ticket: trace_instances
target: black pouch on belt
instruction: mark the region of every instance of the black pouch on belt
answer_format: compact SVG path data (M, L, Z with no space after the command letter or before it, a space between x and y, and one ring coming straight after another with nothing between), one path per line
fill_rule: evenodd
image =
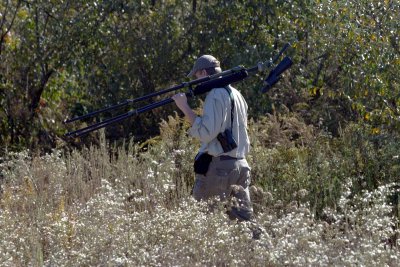
M234 149L237 148L237 144L236 141L233 136L232 131L231 129L226 129L223 133L219 133L217 137L218 141L219 141L224 152L229 152Z
M196 156L194 163L194 169L195 173L204 175L207 173L209 166L209 165L212 160L212 156L206 153L202 153L202 154Z

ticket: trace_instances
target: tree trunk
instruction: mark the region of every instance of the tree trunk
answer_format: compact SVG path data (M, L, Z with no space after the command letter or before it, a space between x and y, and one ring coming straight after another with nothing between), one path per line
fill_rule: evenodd
M192 3L192 9L193 13L196 13L197 7L197 0L193 0Z
M36 109L39 105L40 99L43 92L47 83L54 71L50 70L42 73L42 77L41 78L40 83L36 88L32 88L30 91L29 95L30 99L28 101L30 102L29 107L30 118L32 119L35 115L35 111Z

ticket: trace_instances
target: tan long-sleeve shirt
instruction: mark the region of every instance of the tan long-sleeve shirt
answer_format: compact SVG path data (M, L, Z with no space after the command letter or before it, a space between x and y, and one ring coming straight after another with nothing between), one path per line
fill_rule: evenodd
M232 128L232 132L237 144L237 148L225 154L216 136L231 126L231 100L229 94L225 88L215 88L208 93L205 99L202 116L198 116L189 130L189 135L199 139L201 143L201 147L199 152L206 152L213 156L227 155L233 157L240 158L244 158L250 149L250 143L247 131L247 111L248 107L244 98L238 90L230 86L234 100L234 115Z

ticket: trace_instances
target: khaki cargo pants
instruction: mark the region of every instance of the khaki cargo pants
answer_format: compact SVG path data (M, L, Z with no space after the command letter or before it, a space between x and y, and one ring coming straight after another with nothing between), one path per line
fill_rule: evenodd
M250 168L246 160L247 159L237 159L225 156L218 157L213 157L208 169L206 175L196 174L195 179L195 183L193 189L193 195L196 200L206 200L213 197L219 196L221 201L231 197L235 197L237 201L237 205L232 206L228 213L231 218L234 217L240 220L249 220L252 215L252 210L249 190L249 186L251 181L250 174Z

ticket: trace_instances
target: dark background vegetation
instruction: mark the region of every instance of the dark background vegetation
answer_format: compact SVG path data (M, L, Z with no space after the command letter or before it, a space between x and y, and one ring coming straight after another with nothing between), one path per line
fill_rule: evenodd
M337 136L349 121L361 121L371 127L371 131L376 134L399 131L399 78L400 53L399 42L399 3L395 1L360 1L352 4L347 1L80 1L59 0L53 1L7 1L0 3L0 141L1 153L26 148L41 150L55 147L61 142L69 145L81 145L96 141L96 133L79 140L67 140L62 136L68 131L92 123L95 119L71 125L62 125L63 120L175 85L188 80L186 76L196 57L205 53L214 55L219 58L225 70L240 65L248 67L269 59L288 41L293 44L290 54L295 64L280 83L267 94L261 95L262 76L249 79L236 85L246 97L250 107L250 116L257 120L268 113L291 112L299 114L306 122ZM160 120L176 108L171 105L131 119L107 129L106 134L110 140L133 137L140 142L158 133ZM116 114L103 114L103 118Z

